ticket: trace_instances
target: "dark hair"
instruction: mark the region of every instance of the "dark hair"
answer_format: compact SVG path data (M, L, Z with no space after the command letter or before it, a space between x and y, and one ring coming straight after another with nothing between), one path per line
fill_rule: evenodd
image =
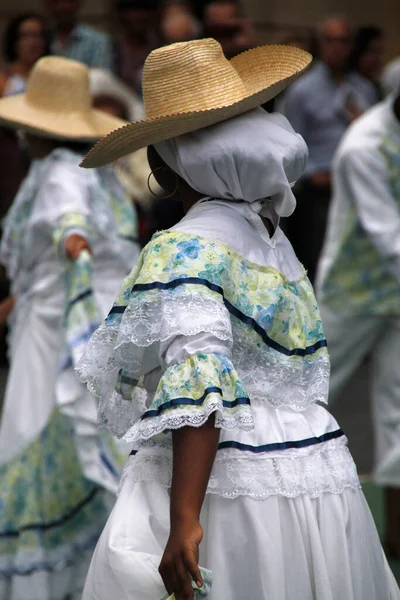
M45 55L50 54L50 36L47 23L43 17L35 13L25 13L10 20L6 28L3 39L3 53L8 62L13 62L18 58L17 56L16 49L19 36L19 31L21 24L27 20L34 19L41 22L43 29L43 33L45 41Z
M76 140L57 140L57 147L64 148L81 155L86 155L93 146L93 142L89 142Z
M370 45L373 41L382 39L384 36L382 29L375 26L366 26L358 29L355 35L353 45L353 51L352 55L350 59L350 67L355 70L357 70L359 61L362 56L368 51Z
M115 0L115 6L116 10L130 10L128 9L145 10L154 11L160 8L164 4L163 0Z

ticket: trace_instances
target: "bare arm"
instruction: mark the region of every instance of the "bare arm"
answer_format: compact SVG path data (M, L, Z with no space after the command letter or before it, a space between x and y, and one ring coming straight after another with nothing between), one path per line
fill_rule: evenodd
M214 426L215 418L213 414L204 426L199 428L185 427L173 432L173 474L171 494L171 526L170 535L159 569L169 595L175 592L176 600L193 600L194 594L191 582L192 578L200 588L202 581L198 566L199 554L198 548L204 533L200 524L200 514L208 483L218 446L220 430Z
M0 303L0 326L4 326L7 321L14 307L15 302L15 298L13 296L9 296L1 302Z

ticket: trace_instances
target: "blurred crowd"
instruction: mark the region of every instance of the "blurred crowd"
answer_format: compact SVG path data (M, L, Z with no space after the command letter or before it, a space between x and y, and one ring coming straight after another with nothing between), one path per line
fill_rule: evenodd
M386 487L387 534L385 544L388 555L400 560L400 420L399 401L400 378L397 361L400 350L400 159L400 56L386 65L385 32L374 25L353 26L342 16L330 16L307 34L300 34L300 29L281 37L280 43L309 51L315 58L310 68L282 93L262 107L267 111L282 113L288 118L272 116L297 139L290 126L305 139L310 154L303 177L293 185L297 203L296 212L280 222L316 289L332 360L331 398L338 397L365 358L372 357L372 389L376 446L375 481ZM141 120L145 117L146 78L144 65L149 52L164 45L207 37L216 38L228 59L257 46L262 40L258 39L256 25L246 14L244 1L236 0L113 0L108 32L97 29L81 20L82 0L43 0L38 12L17 15L7 24L0 47L0 98L14 96L31 89L29 77L45 63L67 63L66 69L83 70L85 87L89 75L90 100L83 102L87 115L91 103L100 119L116 122ZM156 231L170 228L183 217L183 207L175 191L168 195L151 175L146 148L116 161L113 168L99 172L110 184L108 201L124 226L130 217L135 229L120 236L140 250ZM32 172L43 157L38 150L35 163L31 137L35 127L28 123L23 132L9 128L20 125L3 117L0 121L0 226L28 172ZM0 270L0 361L6 363L5 336L1 308L10 293L6 274ZM23 200L22 222L36 198L30 182L17 197ZM76 146L54 131L49 152L60 150L62 138L66 151L76 151ZM79 143L79 157L74 156L69 166L78 178L88 173L77 166L89 148ZM27 365L31 360L33 377L46 383L46 366L43 361L43 378L37 376L31 350L24 349ZM55 121L54 90L45 109L49 122ZM124 251L115 251L112 235L105 226L103 231L110 235L110 254L122 262ZM87 70L69 61L50 59L35 63L49 54L85 63ZM46 238L39 232L36 242L26 243L30 255ZM15 225L17 242L23 247L19 215ZM98 197L107 186L101 178L92 195ZM66 314L72 314L71 306L89 295L80 293L67 307ZM60 194L52 192L49 207L60 205ZM37 283L28 268L23 275L31 287ZM66 204L77 197L74 189L66 191ZM76 261L76 256L65 247L66 259ZM28 303L32 291L27 287L22 298ZM5 226L4 241L15 241ZM61 267L54 253L57 276L61 277ZM97 279L109 284L109 272ZM160 89L159 94L165 103L167 91ZM78 226L70 237L80 237ZM13 390L8 398L21 396ZM37 134L36 143L44 141Z
M142 75L144 62L150 51L165 44L208 36L216 38L229 58L258 44L254 23L247 17L239 0L113 0L113 34L100 31L82 21L80 16L81 0L43 0L41 12L18 15L8 23L3 37L0 76L0 97L22 92L32 67L40 57L50 54L72 58L86 64L91 69L91 86L93 103L96 107L127 120L138 120L144 115L142 100ZM375 26L364 26L354 30L343 18L329 18L307 36L292 34L284 36L281 43L307 49L318 59L306 75L282 96L265 106L266 110L284 112L294 127L305 138L310 150L310 159L307 172L297 188L298 211L284 226L299 256L313 280L324 236L331 191L331 163L340 140L348 125L362 113L396 87L400 69L400 59L385 67L385 33ZM145 153L140 152L117 166L120 177L135 202L139 215L141 243L145 243L155 230L168 227L181 217L180 203L171 200L167 204L149 193L147 179L149 172ZM19 135L0 128L0 218L5 215L29 166L29 158Z

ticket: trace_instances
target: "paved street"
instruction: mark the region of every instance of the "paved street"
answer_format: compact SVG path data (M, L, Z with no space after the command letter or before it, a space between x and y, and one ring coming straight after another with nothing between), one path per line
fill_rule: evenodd
M355 460L360 474L365 475L371 473L373 462L373 439L370 409L369 380L369 363L365 362L361 367L341 397L330 409L338 421L340 425L348 437L351 451Z

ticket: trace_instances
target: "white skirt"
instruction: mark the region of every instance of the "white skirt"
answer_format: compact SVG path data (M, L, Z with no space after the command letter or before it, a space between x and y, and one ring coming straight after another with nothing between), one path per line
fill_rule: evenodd
M213 586L208 600L400 600L400 592L384 556L371 514L361 490L347 488L340 494L324 493L315 499L303 494L293 498L276 495L260 501L243 496L231 500L215 494L207 494L201 517L204 535L200 550L200 566L213 571ZM124 482L119 497L95 551L82 600L162 600L166 592L157 570L169 535L169 490L156 482L136 482L127 478Z

